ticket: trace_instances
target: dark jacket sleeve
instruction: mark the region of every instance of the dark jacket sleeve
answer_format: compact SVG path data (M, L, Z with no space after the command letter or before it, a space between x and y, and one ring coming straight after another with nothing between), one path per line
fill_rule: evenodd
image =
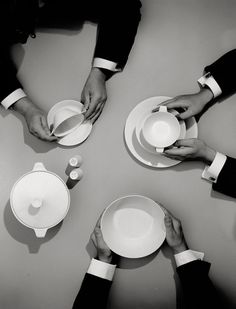
M104 0L103 5L102 16L99 23L97 40L94 57L98 57L101 58L118 63L118 67L123 68L126 63L135 38L139 22L141 18L140 10L141 6L141 2L138 0L114 0L116 1Z
M180 280L184 295L184 301L186 305L186 308L191 309L198 309L221 308L220 303L219 297L216 290L211 281L208 275L210 267L210 264L207 262L198 260L191 262L178 267L177 270Z
M89 274L86 274L83 281L79 292L77 296L73 305L73 309L98 308L101 309L106 308L109 293L112 282L108 280Z
M236 92L235 72L236 68L236 49L235 49L228 52L221 57L213 63L204 69L206 73L211 73L211 74L214 78L220 87L222 91L222 95L224 96L228 96Z
M232 197L236 197L236 190L235 185L234 176L236 176L236 159L229 157L227 157L227 159L219 175L218 174L217 182L213 184L213 190L215 190L226 195L228 195Z
M3 46L4 44L2 43L0 54L0 67L1 73L0 82L1 86L0 89L0 102L4 99L15 90L22 87L16 76L16 69L12 61L9 48L7 48Z

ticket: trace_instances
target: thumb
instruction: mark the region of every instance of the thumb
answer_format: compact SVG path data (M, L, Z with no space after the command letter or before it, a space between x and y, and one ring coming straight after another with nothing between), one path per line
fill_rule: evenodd
M193 113L189 108L187 110L182 113L179 113L178 116L179 119L185 120L195 115Z
M81 97L81 101L84 105L84 106L82 110L82 112L84 112L88 110L90 103L90 94L88 93L84 94L83 93Z

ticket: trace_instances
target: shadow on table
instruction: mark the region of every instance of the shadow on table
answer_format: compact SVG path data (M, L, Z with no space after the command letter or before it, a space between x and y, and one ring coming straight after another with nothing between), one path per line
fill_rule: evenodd
M235 198L228 196L222 193L220 193L216 191L215 192L212 188L211 193L211 197L217 199L219 199L227 201L234 201L235 203L236 199Z
M30 134L26 123L23 117L17 113L16 112L12 112L17 119L21 122L24 136L24 143L31 148L37 153L46 153L55 148L59 146L55 143L57 142L51 142L43 141L34 136ZM11 113L10 111L6 111L1 108L0 111L1 116L5 118L6 117Z
M37 238L33 230L34 229L28 228L19 222L15 217L11 209L10 202L9 200L5 207L4 212L4 223L6 228L8 232L15 240L28 246L29 253L34 254L38 253L41 245L51 240L59 231L62 225L62 222L53 228L50 228L47 232L45 237L43 238Z

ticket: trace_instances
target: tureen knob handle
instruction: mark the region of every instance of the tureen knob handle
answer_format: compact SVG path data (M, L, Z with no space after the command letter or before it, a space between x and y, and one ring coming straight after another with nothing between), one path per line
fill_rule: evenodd
M41 162L37 162L34 164L33 171L46 171L46 169L43 163Z

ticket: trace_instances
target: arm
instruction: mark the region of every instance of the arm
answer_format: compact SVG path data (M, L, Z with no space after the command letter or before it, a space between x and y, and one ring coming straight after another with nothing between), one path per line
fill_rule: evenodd
M221 96L225 97L230 95L236 92L236 86L234 78L236 63L236 49L235 49L225 54L209 66L206 66L204 70L206 74L199 79L198 81L200 85L200 90L198 93L183 95L178 96L172 99L165 102L168 108L183 108L186 110L180 114L180 119L186 119L192 116L194 116L201 112L205 106L215 98ZM155 112L158 108L154 109L154 113Z
M183 233L181 221L174 217L168 210L163 207L165 215L164 221L166 229L166 240L173 252L177 266L177 272L179 276L184 295L184 300L188 309L196 309L221 308L217 293L208 275L210 267L209 263L202 261L204 254L200 252L189 250Z
M225 54L213 63L210 65L205 67L205 72L210 74L212 76L219 86L222 92L222 96L227 96L232 94L236 92L236 86L234 76L235 76L236 58L236 49L234 49Z
M105 309L107 302L112 282L116 267L116 265L111 263L115 257L112 252L106 244L103 238L100 226L100 219L99 219L93 232L91 238L94 244L97 249L97 258L92 260L86 275L85 276L78 294L73 305L73 309L88 308L98 308Z
M131 0L127 1L123 0L117 0L113 1L103 0L99 4L98 14L99 15L99 21L96 45L94 55L93 67L92 68L81 95L81 101L84 105L86 111L85 115L86 119L92 120L93 124L98 119L104 107L107 98L106 85L106 80L111 77L114 73L122 70L126 63L135 38L138 26L141 16L140 12L141 2L138 0Z
M198 260L196 260L178 267L177 268L177 272L180 280L184 295L184 299L188 309L198 309L221 308L219 297L216 290L211 281L208 274L210 269L210 263Z
M213 185L213 189L219 192L230 196L236 198L236 191L235 187L234 176L236 176L236 160L235 158L227 157L227 158L223 167L219 173L217 180Z

